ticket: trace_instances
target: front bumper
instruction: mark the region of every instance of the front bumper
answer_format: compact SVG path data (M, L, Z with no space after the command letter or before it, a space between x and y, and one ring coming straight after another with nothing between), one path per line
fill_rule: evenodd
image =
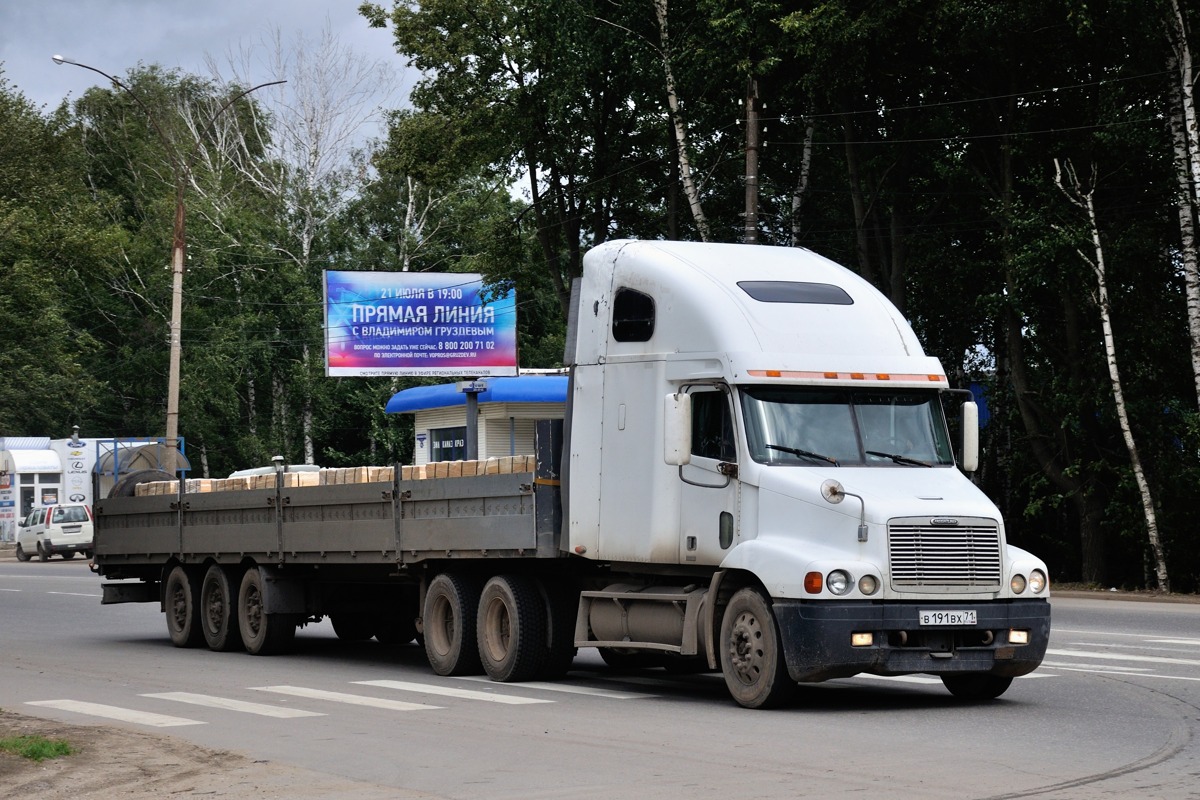
M939 674L973 672L1015 677L1031 672L1041 663L1048 645L1050 626L1050 605L1047 599L975 603L965 602L882 603L776 600L773 608L779 628L789 674L796 682L815 682L858 674L897 675L919 673ZM975 610L978 621L974 626L922 627L918 624L918 610ZM852 646L852 633L872 633L872 645ZM1009 630L1028 631L1028 644L1010 644Z

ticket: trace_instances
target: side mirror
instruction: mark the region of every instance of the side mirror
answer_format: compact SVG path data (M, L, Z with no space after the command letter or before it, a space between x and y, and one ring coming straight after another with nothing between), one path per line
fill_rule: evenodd
M979 418L978 405L973 401L963 402L962 411L962 437L963 435L961 469L967 473L972 473L978 470L979 464Z
M664 399L663 429L664 443L664 460L666 464L680 466L690 463L692 401L691 394L681 393L667 394Z

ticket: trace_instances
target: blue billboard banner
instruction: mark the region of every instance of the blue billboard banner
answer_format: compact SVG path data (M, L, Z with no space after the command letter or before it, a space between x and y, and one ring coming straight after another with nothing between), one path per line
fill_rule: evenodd
M496 297L486 291L480 275L469 273L406 273L363 271L325 271L324 278L327 376L391 376L480 377L517 375L515 290Z

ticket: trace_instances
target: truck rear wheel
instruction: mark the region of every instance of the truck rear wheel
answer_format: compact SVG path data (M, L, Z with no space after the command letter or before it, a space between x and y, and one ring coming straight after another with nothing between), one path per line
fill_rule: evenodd
M500 575L490 579L483 588L479 605L477 624L478 649L483 667L492 680L504 682L516 682L532 679L543 666L547 653L546 611L543 599L536 583L524 575Z
M426 656L435 673L443 676L476 674L482 670L476 638L476 619L480 594L476 580L458 573L440 573L430 583L427 589L423 613Z
M204 638L209 648L214 651L229 651L243 647L237 616L235 612L235 598L230 583L230 577L226 570L219 565L214 564L209 567L201 583L200 600L200 619Z
M545 589L545 598L549 643L545 660L538 677L551 680L562 678L569 670L577 653L574 640L579 601L579 595L574 586L567 583L548 580L543 582Z
M169 573L164 586L164 598L165 614L169 635L173 644L178 647L197 647L204 641L198 598L199 592L195 581L182 566L176 565Z
M779 632L768 600L754 588L743 588L733 595L723 613L719 643L720 663L727 687L735 701L746 708L766 708L778 706L795 693L796 685L788 675Z
M253 655L272 655L284 652L294 643L297 624L297 614L269 613L264 611L265 581L261 569L253 567L244 574L240 583L238 598L238 620L246 650Z
M940 676L944 685L953 696L960 699L970 701L986 701L994 699L1003 694L1011 685L1013 678L1006 676L1000 676L984 673L967 673L965 674L948 674Z

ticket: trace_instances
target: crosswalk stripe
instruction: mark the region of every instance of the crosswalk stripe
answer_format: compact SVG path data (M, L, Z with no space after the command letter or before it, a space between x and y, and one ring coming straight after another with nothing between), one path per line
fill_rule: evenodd
M296 708L289 708L186 692L148 693L140 696L168 700L212 708L254 714L262 716L287 719L304 717L325 716L325 714Z
M1051 668L1065 671L1109 675L1118 675L1142 678L1172 680L1179 680L1195 682L1200 682L1200 677L1188 676L1178 676L1166 675L1143 671L1134 671L1128 668L1079 667L1056 666Z
M204 722L190 719L146 712L141 712L125 708L82 701L64 699L62 700L36 701L27 702L26 705L50 708L125 722L156 727L171 727L206 724Z
M435 685L389 680L376 680L372 681L358 681L352 682L357 684L443 696L513 705L547 703L552 703L552 700L514 696Z
M1047 649L1047 655L1085 658L1094 658L1106 661L1131 661L1147 663L1186 666L1200 666L1200 660L1138 655L1128 655L1098 651L1086 651L1055 649Z
M657 695L640 693L620 692L609 689L590 687L561 683L532 681L518 684L520 687L548 691L585 695L620 700L653 698ZM458 680L492 683L491 679L480 676L463 676Z
M341 703L400 711L433 710L441 707L422 704L405 702L384 698L379 698L353 694L285 685L274 685L276 686L251 687L252 690L262 691Z

